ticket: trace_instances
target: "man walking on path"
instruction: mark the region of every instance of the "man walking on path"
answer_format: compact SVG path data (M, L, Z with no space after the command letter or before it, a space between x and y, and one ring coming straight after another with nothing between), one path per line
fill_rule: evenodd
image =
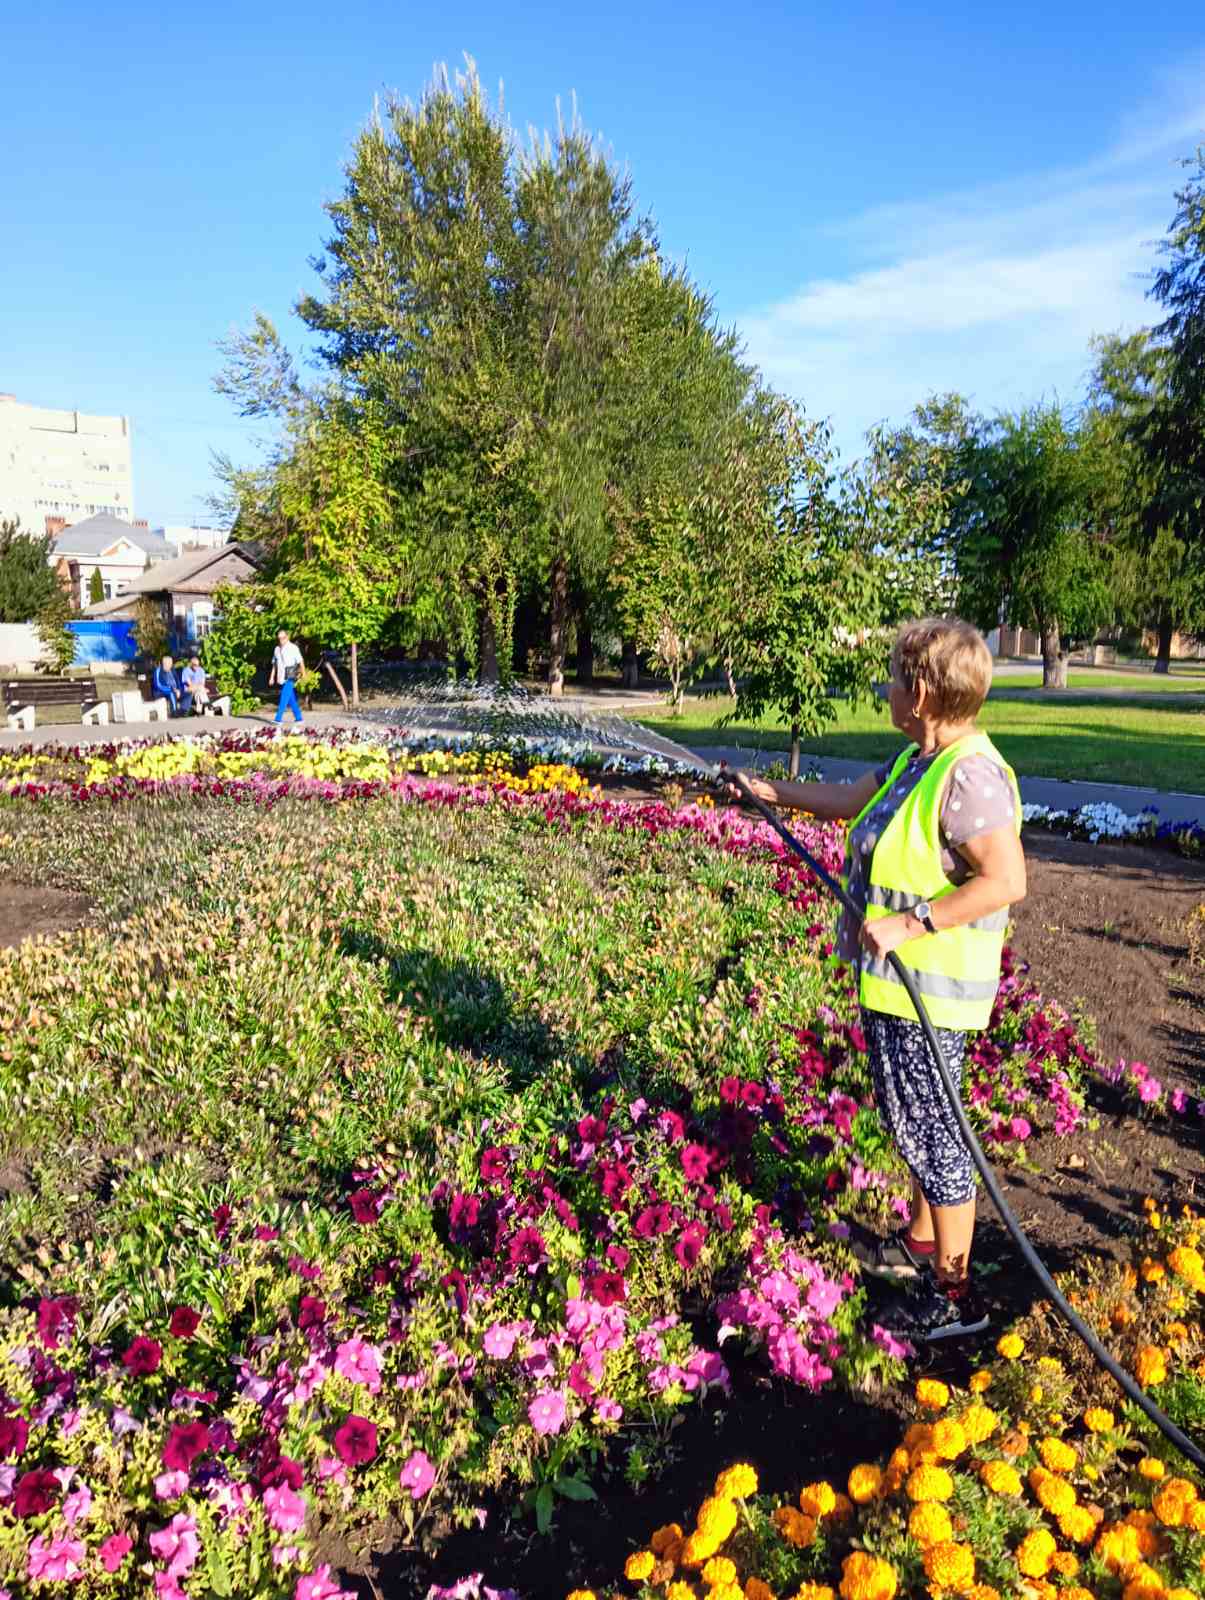
M291 710L297 725L301 725L303 720L296 692L295 682L304 670L304 663L300 650L290 639L287 630L282 628L278 633L278 642L273 654L273 666L269 684L279 686L280 692L275 721L277 725L282 724L286 709Z

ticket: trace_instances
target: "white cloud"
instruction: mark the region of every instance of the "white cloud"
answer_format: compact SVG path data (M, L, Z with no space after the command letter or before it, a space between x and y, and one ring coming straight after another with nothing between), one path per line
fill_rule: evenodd
M1142 326L1157 315L1144 293L1155 258L1151 246L1167 227L1179 174L1172 161L1205 134L1202 74L1185 71L1162 82L1159 101L1122 119L1112 146L1080 168L1054 170L913 204L877 207L824 228L828 248L838 241L851 266L843 275L805 279L796 294L736 318L750 353L771 382L802 400L811 414L830 417L843 449L855 452L867 427L886 418L901 419L932 390L960 389L986 412L1046 397L1077 398L1090 365L1091 335Z

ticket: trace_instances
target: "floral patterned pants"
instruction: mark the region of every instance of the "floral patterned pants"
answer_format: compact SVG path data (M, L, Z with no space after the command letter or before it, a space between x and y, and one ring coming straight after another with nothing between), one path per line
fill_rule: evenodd
M863 1009L862 1024L867 1042L877 1109L929 1205L950 1206L963 1204L974 1198L974 1165L942 1086L920 1023ZM965 1032L936 1029L953 1082L961 1090L967 1036Z

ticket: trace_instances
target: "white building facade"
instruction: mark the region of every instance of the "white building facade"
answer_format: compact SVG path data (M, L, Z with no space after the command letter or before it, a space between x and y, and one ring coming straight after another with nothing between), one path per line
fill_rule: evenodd
M54 519L55 525L74 524L99 513L131 521L133 500L130 428L128 418L90 415L72 410L55 410L21 403L13 395L0 394L0 520L19 516L22 531L40 536L47 532L47 519Z
M166 525L154 531L174 548L179 556L187 551L205 549L209 550L223 548L230 540L230 530L204 525Z

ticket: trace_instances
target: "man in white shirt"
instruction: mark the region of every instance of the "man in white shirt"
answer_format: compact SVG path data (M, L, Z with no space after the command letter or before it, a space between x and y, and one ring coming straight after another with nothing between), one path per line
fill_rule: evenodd
M297 725L301 724L303 720L296 692L295 681L304 670L304 661L299 649L291 640L285 628L278 631L278 642L273 654L273 663L270 684L279 686L280 692L275 721L278 725L282 723L286 709L291 710Z

